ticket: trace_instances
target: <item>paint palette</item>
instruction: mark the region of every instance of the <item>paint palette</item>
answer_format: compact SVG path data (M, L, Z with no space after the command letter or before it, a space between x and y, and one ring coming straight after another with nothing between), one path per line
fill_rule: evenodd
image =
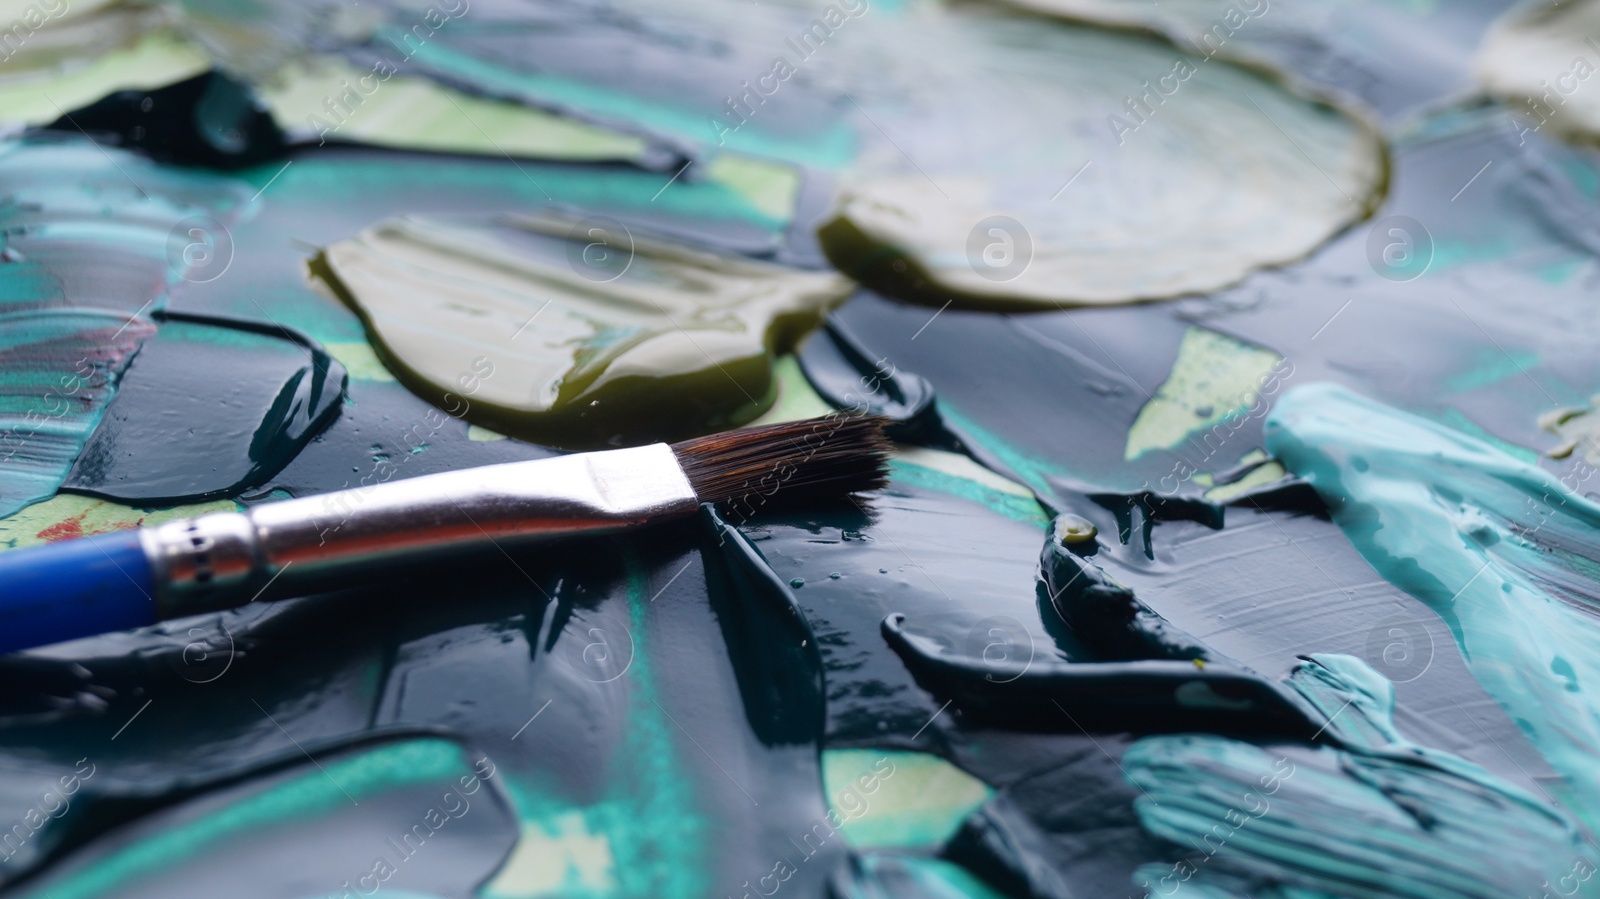
M1600 2L1511 11L1481 0L991 0L164 3L0 3L0 551L437 472L867 408L892 420L891 484L850 502L744 515L710 508L678 525L541 549L499 548L424 573L0 656L0 889L6 896L803 897L998 899L1599 896L1600 512L1595 490L1600 178L1591 76L1600 66Z

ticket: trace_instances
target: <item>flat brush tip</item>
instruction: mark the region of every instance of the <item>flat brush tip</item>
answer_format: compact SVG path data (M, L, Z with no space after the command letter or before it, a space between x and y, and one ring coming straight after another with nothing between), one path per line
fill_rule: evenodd
M677 459L700 500L738 509L823 501L853 493L878 489L886 484L888 455L893 446L883 430L890 421L882 416L834 414L811 419L735 430L672 444Z

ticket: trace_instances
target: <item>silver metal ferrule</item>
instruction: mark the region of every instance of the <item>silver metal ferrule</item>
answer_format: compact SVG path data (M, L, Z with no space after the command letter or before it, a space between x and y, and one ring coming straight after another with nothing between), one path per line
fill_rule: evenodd
M139 532L154 569L158 615L171 618L241 605L261 594L267 598L302 595L408 564L448 559L492 542L507 546L566 536L607 532L695 512L699 503L670 446L658 445L572 455L435 474L257 506L242 513L222 513L171 522Z

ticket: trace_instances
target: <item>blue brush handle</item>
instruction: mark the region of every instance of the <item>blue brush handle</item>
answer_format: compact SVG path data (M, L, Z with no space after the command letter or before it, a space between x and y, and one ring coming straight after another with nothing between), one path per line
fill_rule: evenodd
M0 553L0 654L75 638L148 625L156 621L151 567L135 531L58 542L46 546Z

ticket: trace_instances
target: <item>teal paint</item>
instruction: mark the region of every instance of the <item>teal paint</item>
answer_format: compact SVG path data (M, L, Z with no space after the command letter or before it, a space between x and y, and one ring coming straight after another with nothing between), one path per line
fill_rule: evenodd
M45 137L0 142L0 243L6 258L0 265L0 518L54 494L115 396L123 370L155 329L148 316L164 307L167 289L186 274L184 255L172 252L179 225L200 215L220 225L245 204L244 184L214 173L157 166L142 157L77 138Z
M1508 442L1497 437L1469 418L1458 409L1450 408L1439 411L1437 417L1438 423L1442 426L1479 439L1528 464L1535 465L1542 455L1535 450Z
M394 184L424 183L431 192L491 193L509 207L561 203L591 211L632 212L679 217L688 221L744 223L779 235L791 224L758 209L749 198L719 181L679 179L664 191L673 175L620 166L605 167L523 161L513 166L490 161L445 165L427 157L395 154L382 162L366 156L355 164L333 154L306 156L282 172L265 197L274 203L315 208L342 200L359 201L389 193Z
M562 856L541 859L541 864L563 866L560 874L542 874L537 887L520 881L515 873L504 872L486 885L481 894L490 899L523 895L560 896L572 899L605 899L648 896L663 899L698 899L711 893L707 874L711 869L706 836L710 822L696 804L695 785L678 757L678 733L661 709L648 639L649 574L634 551L623 554L632 654L627 672L626 725L605 777L605 794L593 804L582 805L563 798L564 789L526 776L510 775L508 782L526 834L532 829L548 853L561 852Z
M83 447L98 426L115 393L120 373L155 327L142 320L129 323L123 313L108 310L68 309L0 314L0 517L6 517L31 504L50 498L65 479Z
M1541 363L1538 352L1528 350L1510 354L1498 348L1482 348L1466 369L1446 380L1443 386L1448 392L1467 392L1517 377L1524 377L1527 371L1537 369Z
M1015 521L1043 527L1050 521L1038 501L1030 497L1005 492L974 481L899 460L890 460L891 481L895 483L935 490L974 502Z
M623 769L607 779L608 788L619 798L635 797L630 803L613 805L616 815L609 821L612 831L627 838L613 840L612 850L622 879L623 895L650 895L670 899L696 899L709 893L705 818L697 806L695 788L677 757L677 734L659 703L648 635L647 608L651 597L649 572L631 549L624 557L629 617L634 640L628 703L627 728L615 759Z
M1291 471L1309 481L1326 502L1338 524L1367 561L1387 580L1431 606L1448 624L1473 675L1566 782L1560 790L1592 828L1600 816L1600 670L1600 622L1595 616L1600 587L1593 578L1600 561L1593 536L1600 525L1600 507L1546 472L1479 439L1380 404L1335 385L1313 383L1285 393L1267 422L1267 448Z
M435 40L416 48L411 61L451 78L463 80L490 94L512 96L536 106L560 110L616 126L629 126L687 141L706 152L722 145L712 142L718 133L711 123L719 108L695 109L674 106L609 87L542 72L520 72L484 61ZM786 137L761 128L745 126L724 135L726 149L775 160L838 170L855 158L857 138L842 122L817 131ZM397 47L405 46L405 30L391 27L380 30L377 37Z
M100 863L69 878L51 881L36 894L41 899L84 899L113 895L140 879L185 862L226 843L244 838L257 829L295 824L343 809L348 804L404 786L435 780L451 784L456 777L474 774L458 745L442 739L419 739L399 742L327 764L316 763L297 776L190 822L155 834L105 858Z
M973 420L956 410L946 401L941 401L939 407L941 417L980 444L978 448L991 454L1014 475L1016 479L1042 497L1051 496L1055 491L1050 487L1047 477L1064 474L1052 465L1037 459L1009 445L1004 439L980 426Z
M1292 673L1289 683L1332 720L1326 731L1344 748L1286 749L1203 735L1149 737L1136 743L1121 759L1128 780L1142 791L1134 806L1144 829L1187 850L1179 862L1141 866L1134 885L1165 896L1188 884L1204 888L1201 895L1226 895L1252 881L1268 880L1276 889L1262 895L1305 897L1476 897L1486 899L1543 895L1547 889L1573 896L1600 866L1600 856L1568 815L1459 757L1406 742L1394 725L1394 687L1358 658L1318 654Z
M958 865L940 859L882 853L868 853L853 858L847 868L839 872L832 882L829 896L835 899L899 899L903 897L918 897L922 899L1005 899L1005 895L994 889Z

